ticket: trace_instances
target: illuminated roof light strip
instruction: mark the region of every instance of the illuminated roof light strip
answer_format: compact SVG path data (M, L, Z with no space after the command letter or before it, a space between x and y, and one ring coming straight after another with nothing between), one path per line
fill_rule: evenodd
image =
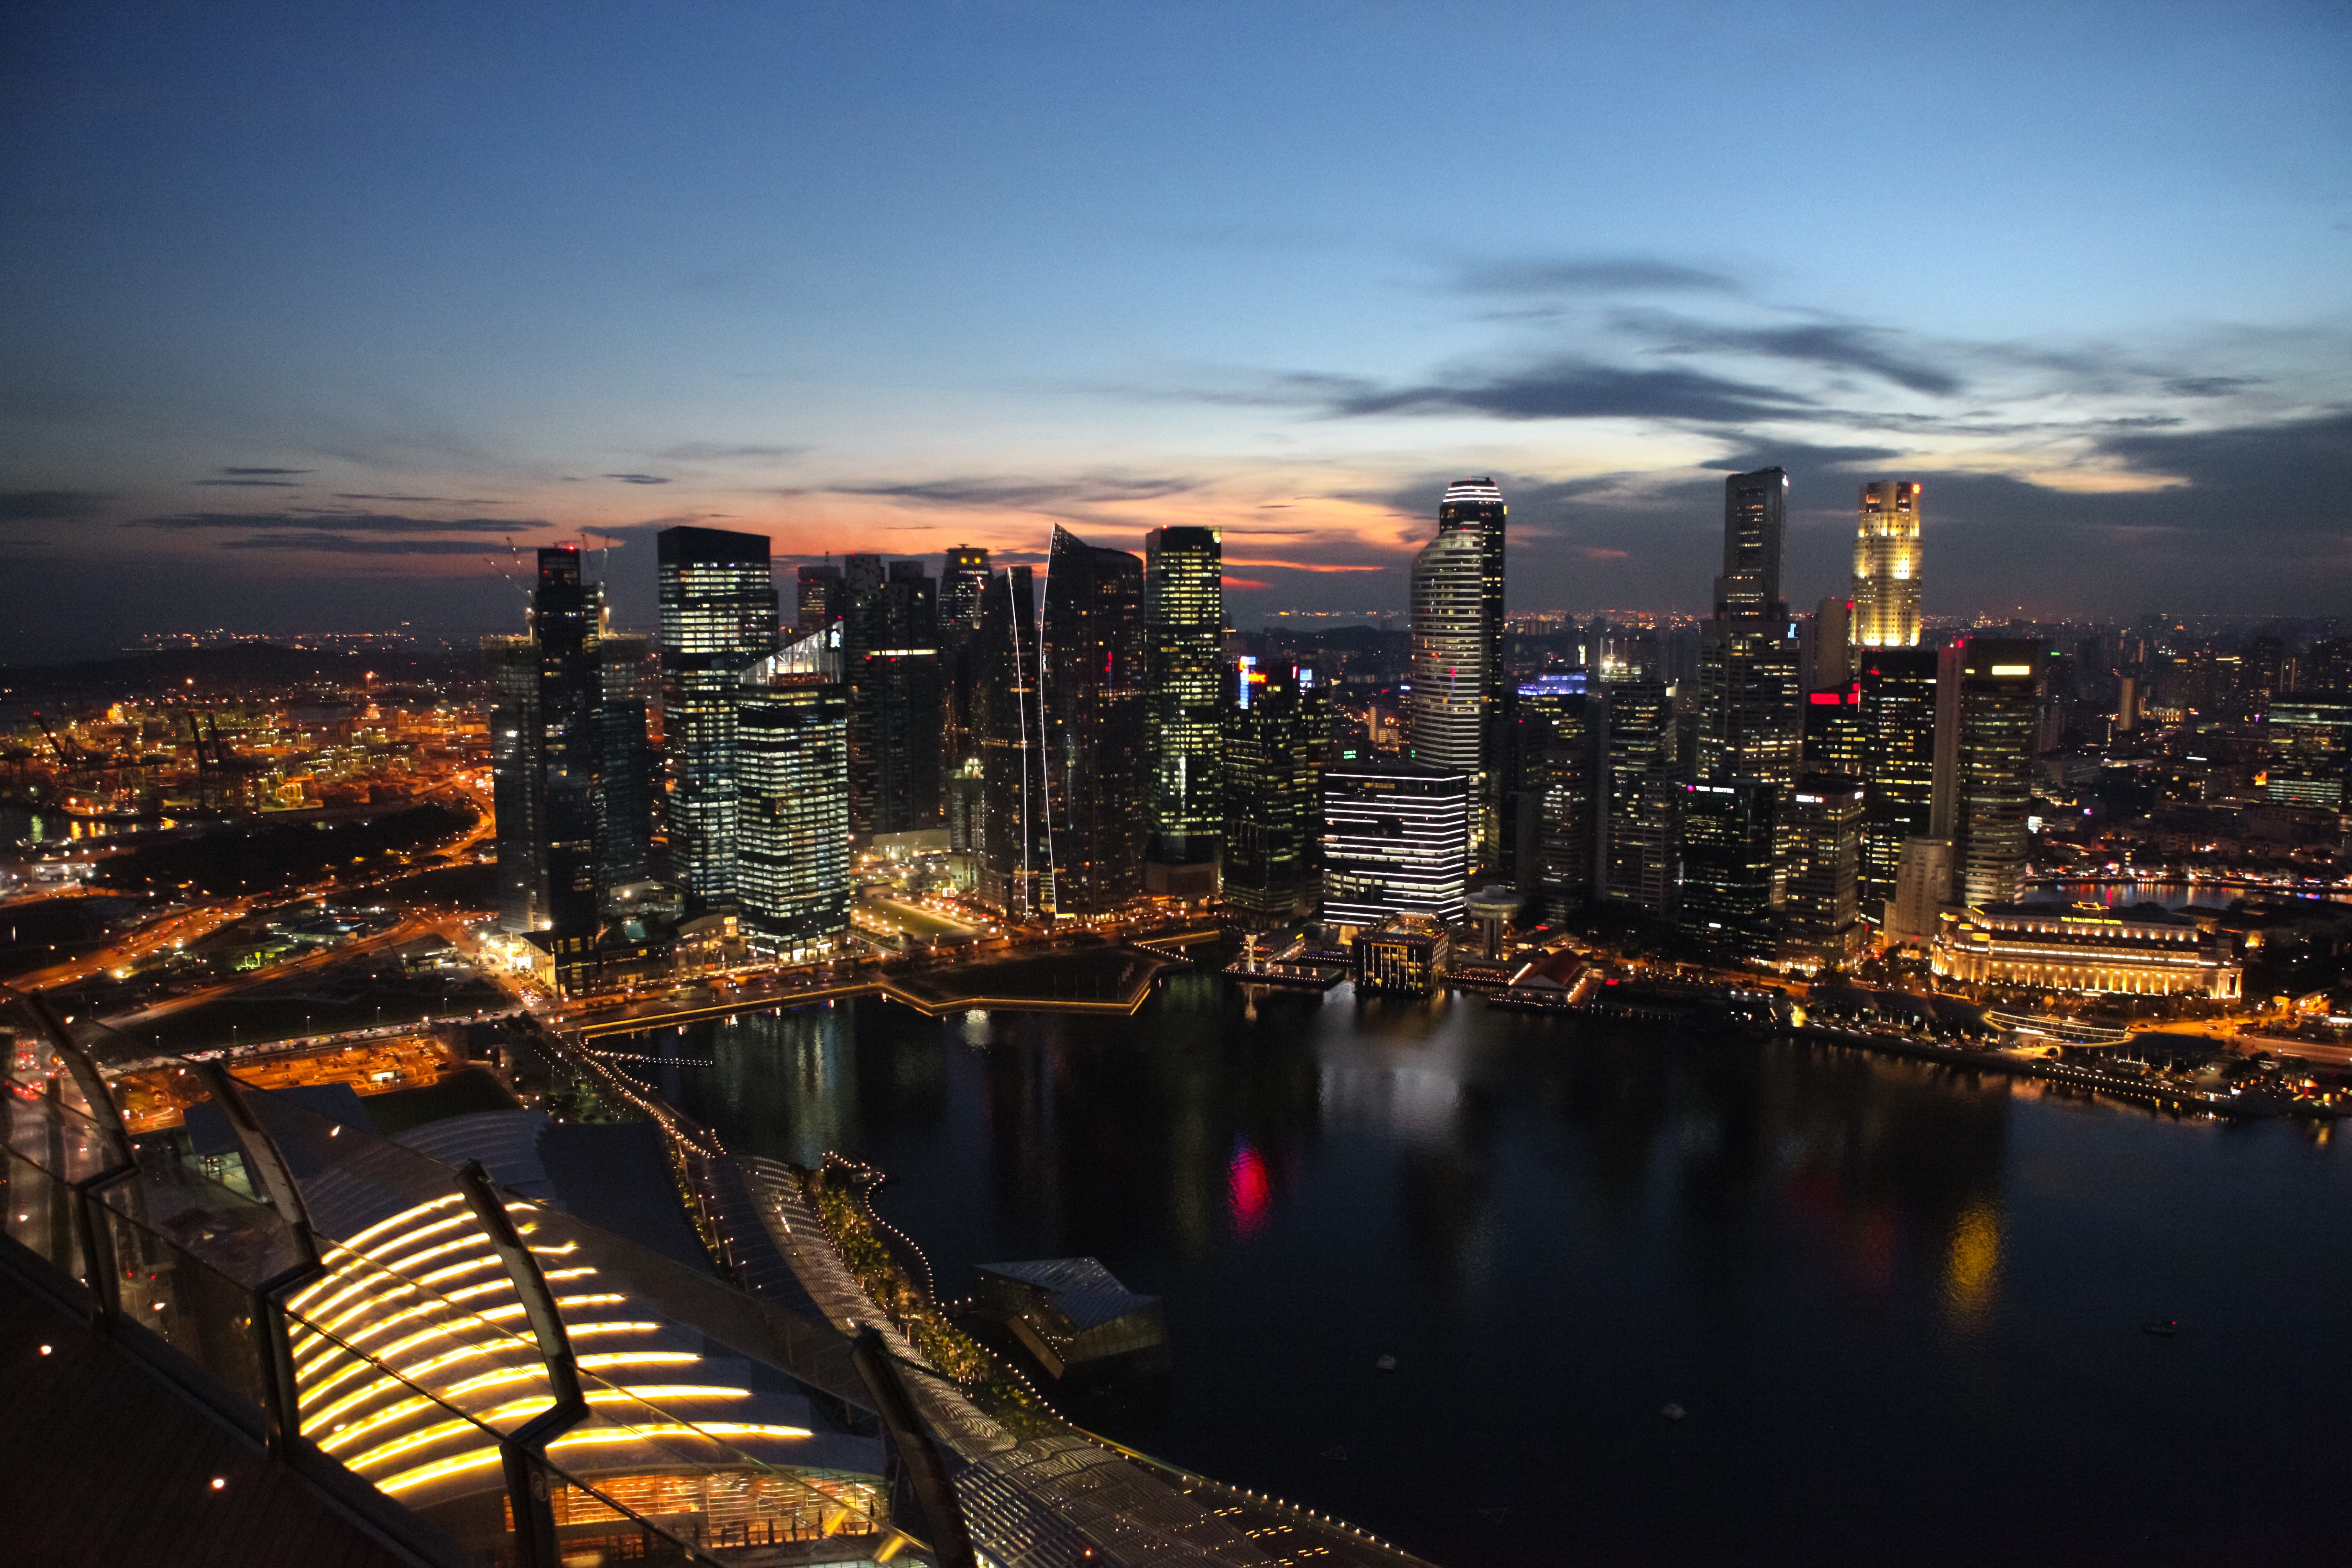
M548 1447L578 1447L629 1442L667 1436L797 1438L811 1436L807 1429L792 1426L740 1423L709 1423L698 1426L666 1426L630 1430L594 1430L568 1434L551 1442ZM377 1489L390 1495L499 1462L496 1448L473 1451L404 1472L376 1483Z
M358 1359L320 1384L302 1390L298 1403L304 1406L355 1375L373 1370L378 1373L376 1381L327 1408L337 1414L352 1404L402 1385L400 1379L414 1383L458 1363L505 1352L506 1345L470 1344L433 1356L406 1367L391 1366L388 1360ZM661 1323L641 1321L611 1321L568 1325L568 1333L574 1338L592 1333L651 1332L662 1328ZM698 1360L691 1352L642 1352L606 1353L654 1356L677 1355ZM583 1367L597 1358L582 1357Z
M509 1401L471 1417L439 1422L371 1449L347 1462L351 1469L362 1470L467 1428L479 1426L499 1427L502 1423L524 1421L552 1406L552 1397L537 1396ZM624 1404L650 1395L669 1398L750 1398L751 1391L743 1388L677 1384L653 1384L633 1387L590 1390L584 1395L589 1405ZM632 1435L675 1426L677 1435L705 1436L697 1424L676 1422L622 1427ZM809 1436L804 1429L793 1429L796 1436Z

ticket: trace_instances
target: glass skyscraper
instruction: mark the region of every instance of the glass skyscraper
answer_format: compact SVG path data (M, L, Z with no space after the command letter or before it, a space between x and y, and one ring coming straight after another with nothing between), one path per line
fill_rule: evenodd
M1232 689L1223 712L1223 902L1245 924L1278 927L1314 911L1320 893L1323 779L1330 744L1329 687L1311 666L1244 657L1227 668Z
M1920 637L1920 496L1923 487L1911 481L1881 481L1863 485L1852 584L1852 643L1858 647L1906 647L1917 646Z
M1461 920L1465 911L1470 804L1468 773L1413 762L1332 764L1325 773L1323 807L1323 920L1338 925L1370 927L1393 915L1418 914L1450 922Z
M940 825L942 712L935 584L920 561L885 562L877 554L851 554L844 562L841 599L842 651L849 711L849 788L851 832L861 844L879 835L931 829Z
M1057 526L1053 534L1039 641L1043 659L1040 689L1045 721L1045 778L1049 824L1050 907L1059 915L1108 914L1144 892L1147 772L1144 700L1143 562L1130 552L1094 547Z
M735 847L738 838L735 726L741 672L778 647L778 596L771 572L770 542L766 536L688 526L665 530L657 537L665 741L669 788L667 820L671 874L698 908L730 907L735 896Z
M847 931L850 898L849 712L842 675L841 627L817 631L740 672L735 718L736 797L735 895L746 943L758 954L786 963L811 960L835 951Z
M1423 547L1412 563L1411 587L1411 659L1405 738L1411 758L1430 766L1461 773L1471 782L1473 853L1484 854L1495 835L1485 812L1490 727L1490 667L1495 661L1496 639L1487 618L1485 542L1475 530L1459 529L1441 533Z
M1866 788L1862 852L1862 918L1877 927L1886 919L1885 906L1897 897L1899 870L1906 840L1933 833L1939 657L1934 648L1856 648L1854 668L1863 749L1860 771Z
M1220 533L1210 527L1170 527L1151 531L1145 539L1144 617L1148 647L1146 706L1150 774L1147 891L1186 900L1214 897L1224 801L1220 783L1219 683L1223 619Z
M2032 776L2043 649L2037 639L1970 638L1959 650L1956 725L1950 752L1952 866L1960 901L1972 905L2013 901L2022 895L2030 839L2026 822L2032 794Z
M1040 657L1033 568L1021 564L995 574L983 595L982 628L975 663L979 674L973 713L982 763L982 818L976 836L982 900L1016 921L1050 913L1045 895L1050 851L1044 785L1045 720L1038 700Z
M938 594L939 646L944 710L941 771L952 778L964 764L979 755L980 741L975 717L980 670L979 647L985 600L990 580L989 552L983 548L958 545L948 548Z

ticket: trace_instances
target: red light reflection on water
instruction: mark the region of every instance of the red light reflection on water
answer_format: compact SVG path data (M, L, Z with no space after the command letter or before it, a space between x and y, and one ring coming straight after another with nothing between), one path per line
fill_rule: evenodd
M1244 1237L1254 1237L1263 1228L1270 1208L1270 1184L1265 1162L1254 1147L1245 1142L1238 1144L1227 1168L1229 1206L1235 1231Z

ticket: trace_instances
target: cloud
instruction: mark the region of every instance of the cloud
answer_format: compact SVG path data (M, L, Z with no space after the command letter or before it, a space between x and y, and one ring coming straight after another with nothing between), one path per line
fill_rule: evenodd
M1518 371L1355 394L1327 405L1329 413L1340 416L1482 414L1513 420L1625 417L1742 423L1801 416L1815 412L1811 400L1792 393L1689 370L1631 370L1563 358Z
M485 498L442 498L430 496L362 492L334 492L334 499L351 500L390 501L402 503L481 506L506 504L494 499Z
M1465 269L1453 282L1456 292L1486 295L1547 295L1552 293L1680 292L1743 293L1743 284L1727 274L1641 256L1491 263Z
M833 492L942 505L1021 510L1034 510L1152 500L1185 493L1198 487L1194 479L1176 478L1135 479L1098 475L1060 479L959 479L882 485L831 487Z
M269 467L244 467L224 466L217 468L216 472L224 475L245 477L275 477L296 476L310 474L315 470Z
M2258 378L2217 375L2178 377L2164 383L2164 390L2173 395L2190 398L2203 398L2223 396L2264 384Z
M679 462L725 461L756 459L782 459L803 455L814 448L803 446L736 444L722 444L698 441L680 444L652 453L655 457Z
M229 488L303 488L292 481L278 479L206 479L191 481L194 486Z
M361 534L415 532L504 533L551 526L544 521L473 518L431 519L397 515L320 510L287 512L195 512L138 520L128 526L175 531L237 530L289 531Z
M671 482L669 478L639 473L608 473L601 477L635 485L660 485Z
M1315 573L1359 573L1381 571L1386 569L1385 565L1302 562L1285 560L1223 557L1223 565L1255 568L1268 568Z
M1895 347L1906 335L1890 329L1849 322L1816 321L1782 326L1739 327L1706 322L1663 310L1616 311L1611 320L1618 330L1647 342L1648 352L1673 354L1723 353L1784 360L1832 369L1862 371L1916 392L1948 397L1964 389L1958 374Z
M1723 456L1705 461L1702 468L1742 474L1770 467L1799 468L1879 463L1905 456L1898 448L1863 445L1850 446L1817 445L1793 440L1768 440L1751 437L1739 437L1746 444Z
M101 510L110 498L100 492L61 489L0 491L0 522L72 521L94 515Z
M1586 559L1595 561L1629 559L1630 553L1627 550L1594 545L1577 546L1578 553Z
M373 555L486 555L493 547L486 541L425 540L353 538L340 533L310 532L265 534L223 542L223 549L283 552L303 552Z
M1239 591L1256 591L1269 589L1273 584L1262 580L1235 576L1228 574L1222 576L1222 586L1226 589Z

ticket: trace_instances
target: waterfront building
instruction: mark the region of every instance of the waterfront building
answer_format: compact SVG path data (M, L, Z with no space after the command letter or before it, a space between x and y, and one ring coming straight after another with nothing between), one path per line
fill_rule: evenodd
M734 848L737 835L733 719L743 670L776 650L778 603L766 535L692 527L663 530L657 537L664 741L668 788L667 821L671 875L697 909L730 906L734 894Z
M1949 802L1948 835L1952 841L1956 901L1973 905L2005 902L2021 896L2027 868L2036 723L2043 647L2033 639L1971 638L1947 661L1958 674L1948 702L1948 741L1939 736L1937 793Z
M1511 790L1506 796L1507 862L1519 892L1540 895L1564 910L1589 900L1595 881L1603 723L1602 704L1582 672L1545 674L1517 686L1512 723Z
M1013 921L1028 921L1051 913L1045 897L1050 850L1044 777L1045 723L1038 700L1039 651L1033 568L1023 564L996 573L985 595L973 720L981 748L982 815L977 838L982 900Z
M1856 648L1853 675L1864 751L1860 770L1866 790L1863 834L1861 907L1864 920L1874 925L1884 920L1886 904L1897 897L1897 879L1906 841L1929 836L1933 827L1937 759L1938 658L1935 648Z
M1221 534L1210 527L1170 527L1152 530L1145 536L1144 619L1148 642L1146 701L1150 828L1146 855L1146 891L1187 900L1204 900L1216 895L1220 843L1226 802L1220 780L1220 668L1223 658Z
M1968 984L2018 986L2041 991L2150 996L2200 996L2220 1000L2236 999L2242 994L2242 969L2228 952L2226 937L2202 929L2193 921L2147 902L2123 910L2088 902L2061 905L1971 901L1959 917L1948 922L1933 942L1932 969L1938 977Z
M1506 656L1507 504L1491 477L1471 477L1454 479L1443 493L1438 511L1438 537L1458 532L1475 535L1480 545L1480 596L1484 627L1481 762L1484 784L1477 797L1480 823L1473 825L1490 858L1498 849L1501 802L1507 782L1499 764L1508 740L1510 682Z
M739 837L735 870L741 933L753 953L781 963L803 963L835 952L847 932L851 893L850 708L844 679L844 628L836 623L797 641L741 672L736 737Z
M1681 793L1676 766L1676 733L1668 688L1634 666L1632 678L1607 682L1605 806L1601 890L1604 899L1661 916L1672 910L1675 885L1675 823Z
M1788 873L1783 925L1790 949L1795 953L1833 962L1849 954L1858 946L1861 839L1867 795L1862 780L1851 773L1824 772L1802 774L1789 796L1793 858Z
M1433 994L1442 983L1451 957L1451 936L1444 923L1423 914L1390 915L1370 930L1358 932L1351 946L1352 979L1359 992L1423 995Z
M1863 485L1851 595L1853 605L1852 641L1856 647L1912 647L1920 641L1920 499L1923 486L1912 481L1880 481Z
M1320 897L1323 785L1332 731L1329 685L1309 666L1244 657L1232 667L1232 696L1223 714L1223 903L1238 921L1252 926L1279 927L1313 913Z
M1130 552L1091 546L1058 525L1054 531L1039 636L1042 657L1041 697L1046 729L1044 770L1050 837L1048 905L1061 916L1112 913L1144 892L1145 806L1147 784L1143 692L1145 653L1141 560Z
M2268 801L2341 812L2352 806L2352 696L2314 693L2276 699L2270 705L2263 726L2266 743L2265 797Z
M1332 763L1324 778L1322 853L1324 865L1323 917L1329 923L1352 927L1374 926L1393 914L1422 914L1447 923L1461 919L1465 909L1469 852L1470 774L1414 762Z
M1496 835L1484 810L1488 795L1489 667L1496 643L1486 619L1486 553L1482 535L1471 529L1459 529L1441 533L1423 546L1412 563L1411 584L1411 666L1405 731L1409 756L1424 765L1460 772L1471 780L1473 853L1484 856Z
M944 701L942 769L950 773L979 754L980 742L974 717L978 698L980 635L990 577L989 552L985 548L958 545L946 550L938 596L939 644Z
M1679 828L1681 861L1675 921L1682 931L1722 954L1739 958L1768 958L1773 953L1771 926L1774 898L1776 827L1779 818L1780 790L1766 781L1744 779L1716 783L1692 780L1680 785Z
M849 715L848 770L851 832L860 845L882 835L933 829L941 820L941 700L935 584L919 561L884 562L877 554L851 554L845 559L841 585L842 651Z

